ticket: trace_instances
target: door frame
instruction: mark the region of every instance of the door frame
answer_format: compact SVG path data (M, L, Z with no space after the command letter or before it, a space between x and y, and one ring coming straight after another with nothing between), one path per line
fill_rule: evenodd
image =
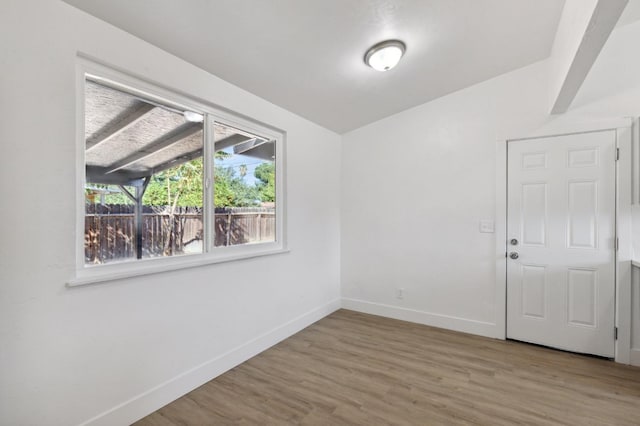
M615 120L614 122L595 127L584 125L546 131L542 133L536 132L533 136L501 139L496 142L496 223L495 230L496 254L495 317L497 338L506 339L507 293L507 188L508 142L513 141L523 141L547 137L596 132L609 130L616 131L616 145L619 150L619 159L616 164L616 204L615 233L618 240L618 249L615 255L615 322L618 332L615 342L615 362L630 364L631 340L631 271L632 249L631 214L632 194L632 139L631 122L627 120Z

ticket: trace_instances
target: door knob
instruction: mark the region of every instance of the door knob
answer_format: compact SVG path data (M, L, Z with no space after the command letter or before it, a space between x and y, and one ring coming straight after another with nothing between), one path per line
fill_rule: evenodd
M519 258L519 254L516 252L511 252L509 255L510 258L514 260Z

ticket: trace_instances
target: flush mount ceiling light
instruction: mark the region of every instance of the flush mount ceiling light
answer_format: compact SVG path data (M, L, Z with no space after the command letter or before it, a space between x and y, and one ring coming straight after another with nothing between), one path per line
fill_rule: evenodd
M388 40L379 43L370 48L365 55L364 60L367 65L378 71L388 71L396 66L406 51L406 47L404 43L398 40Z

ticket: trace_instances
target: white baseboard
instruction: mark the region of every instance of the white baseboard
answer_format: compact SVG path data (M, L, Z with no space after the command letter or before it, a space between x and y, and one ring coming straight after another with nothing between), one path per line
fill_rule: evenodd
M82 423L81 426L87 425L98 426L128 425L140 419L245 361L305 328L342 307L340 299L336 299L328 303L302 315L257 337L250 341L219 356L193 368L106 411Z
M630 355L629 362L632 365L636 366L640 366L640 349L633 349L633 347L630 351Z
M342 307L351 310L401 320L422 324L435 327L500 339L504 339L504 332L498 329L497 325L493 323L479 321L444 315L415 310L401 307L348 298L342 298Z

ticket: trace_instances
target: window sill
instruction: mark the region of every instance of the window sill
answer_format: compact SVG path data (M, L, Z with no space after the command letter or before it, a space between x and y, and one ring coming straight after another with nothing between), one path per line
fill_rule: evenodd
M138 261L98 266L100 267L88 267L78 271L75 277L67 281L66 287L75 287L100 283L178 270L198 267L207 265L248 259L265 256L288 253L291 250L283 248L274 248L257 251L231 254L225 256L219 255L213 256L209 254L176 257L168 259L149 259Z

